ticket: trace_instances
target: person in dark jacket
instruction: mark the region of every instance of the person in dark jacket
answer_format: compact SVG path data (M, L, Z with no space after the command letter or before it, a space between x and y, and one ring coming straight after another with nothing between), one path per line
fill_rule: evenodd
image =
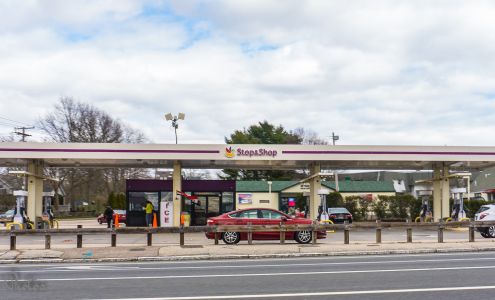
M113 209L109 206L107 206L104 212L104 215L106 219L107 223L107 228L111 228L112 220L113 222L114 213Z

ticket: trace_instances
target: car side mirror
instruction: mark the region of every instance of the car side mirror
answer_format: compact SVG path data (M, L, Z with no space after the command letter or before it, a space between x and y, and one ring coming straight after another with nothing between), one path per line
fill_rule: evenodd
M289 219L285 216L282 216L281 219L282 222L285 222Z

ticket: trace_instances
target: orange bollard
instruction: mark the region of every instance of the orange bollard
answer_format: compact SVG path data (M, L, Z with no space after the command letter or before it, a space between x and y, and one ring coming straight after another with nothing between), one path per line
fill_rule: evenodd
M156 212L155 214L154 212L153 217L153 221L152 226L153 228L157 228L158 227L157 222Z
M180 225L184 225L185 221L185 217L182 213L180 216Z
M119 228L118 214L115 214L114 217L114 226L115 228Z

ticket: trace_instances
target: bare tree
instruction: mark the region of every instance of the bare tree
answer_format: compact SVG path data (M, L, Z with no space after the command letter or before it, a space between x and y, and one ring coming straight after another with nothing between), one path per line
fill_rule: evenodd
M49 141L63 143L142 143L146 141L144 134L127 126L120 121L113 118L105 112L89 104L75 101L69 97L62 97L54 110L39 121L39 127L49 136ZM117 168L107 169L81 168L79 169L52 169L45 171L53 177L58 177L61 181L52 183L52 188L57 191L62 185L66 193L66 197L73 204L75 199L80 198L95 201L104 201L110 192L125 192L125 179L138 177L145 172L141 169L129 169Z
M316 132L310 129L305 129L300 127L295 129L292 133L297 136L302 140L301 144L312 145L326 145L329 143L325 140L320 138Z

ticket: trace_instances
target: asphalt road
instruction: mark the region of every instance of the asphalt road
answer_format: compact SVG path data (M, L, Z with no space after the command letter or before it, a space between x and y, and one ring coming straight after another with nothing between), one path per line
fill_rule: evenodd
M377 256L274 259L136 263L84 264L12 265L0 265L0 299L6 299L161 299L362 299L436 299L493 299L495 292L495 253L467 253L459 254L399 255Z

